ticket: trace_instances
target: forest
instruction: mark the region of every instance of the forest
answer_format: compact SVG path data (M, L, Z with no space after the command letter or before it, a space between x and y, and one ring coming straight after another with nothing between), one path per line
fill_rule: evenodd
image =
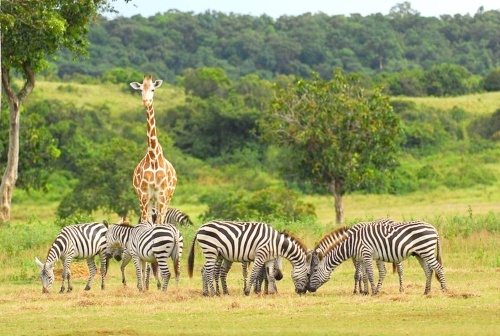
M350 16L305 13L299 16L285 16L275 19L264 15L257 17L208 11L200 14L178 12L173 10L147 18L138 15L131 18L118 17L112 20L101 17L92 24L89 34L89 57L75 62L70 52L63 52L47 71L61 78L69 78L77 74L100 77L116 68L155 74L174 84L185 70L206 67L222 68L230 79L235 79L252 73L270 81L280 74L308 78L313 70L326 79L331 78L334 70L341 67L345 72L363 74L368 84L390 82L390 94L417 96L424 95L455 95L478 91L478 81L500 65L500 12L496 10L485 11L480 7L474 15L444 15L439 18L422 16L411 7L411 3L405 2L394 6L388 15L376 14L364 16L354 14ZM459 83L449 83L443 87L436 86L436 79L446 70L461 78ZM393 73L400 73L395 79Z

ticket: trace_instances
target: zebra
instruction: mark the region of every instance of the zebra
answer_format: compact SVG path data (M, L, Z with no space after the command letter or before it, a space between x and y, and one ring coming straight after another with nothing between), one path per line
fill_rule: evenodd
M313 250L308 251L311 255L311 272L319 263L318 254L324 254L329 247L331 245L342 239L347 229L346 227L341 227L329 233L322 237ZM354 279L354 287L353 294L358 294L358 284L359 286L359 293L364 294L368 294L368 279L364 270L363 264L362 260L356 260L353 256L352 260L355 268ZM378 260L376 261L379 272L379 280L377 292L379 291L386 273L385 265L383 261ZM403 269L402 262L397 263L393 263L393 272L397 269L399 277L400 292L404 292L403 279ZM396 223L390 219L382 219L371 222L362 222L355 225L370 225L378 223L382 223L388 225L396 225ZM364 290L362 287L362 280L364 284Z
M120 268L122 276L122 283L125 287L127 284L125 274L125 268L132 258L126 249L126 243L129 239L130 232L133 227L130 223L122 220L119 222L111 226L112 230L120 230L120 232L112 233L115 235L108 244L107 253L109 257L114 257L115 260L122 261ZM147 265L146 270L145 289L149 291L149 281L151 269L156 280L158 289L162 288L162 283L158 273L158 263L155 261ZM180 260L182 255L183 247L183 237L179 230L175 226L168 224L169 225L164 225L175 231L178 236L178 242L179 248L177 249L178 253L176 258L175 254L170 255L175 266L175 259ZM177 270L175 279L177 286L179 282L180 266L180 262L177 265ZM139 222L139 225L148 225L151 227L155 225L145 222ZM125 224L120 228L115 225Z
M174 208L168 208L165 217L164 223L167 224L177 224L181 225L192 226L193 224L188 215L184 213L178 209Z
M221 283L224 294L228 295L229 293L227 286L227 275L231 267L233 262L219 258L216 263L214 275L215 283L215 289L216 295L220 295L219 284L219 278L221 279ZM261 291L263 281L264 283L264 293L269 294L269 282L266 271L266 267L262 267L259 272L256 281L254 291L258 295ZM283 278L282 269L282 257L274 258L273 270L267 269L267 272L272 273L275 280L279 281ZM248 268L251 262L242 262L242 270L244 282L244 289L246 289L248 277ZM205 267L203 266L201 271L203 282L203 291L208 292L208 284L205 280ZM274 285L272 292L277 292L277 287Z
M205 264L203 270L203 279L208 285L203 285L203 294L212 296L216 294L213 284L214 275L218 259L243 262L254 261L254 265L251 272L250 281L245 285L244 295L249 295L250 289L257 281L258 273L264 265L270 269L273 268L274 259L280 256L288 259L293 264L292 276L296 293L305 294L308 277L308 263L305 246L296 238L287 232L279 232L267 224L254 222L216 221L204 223L195 233L188 258L188 274L192 279L194 264L194 251L196 239L202 250L205 258ZM269 272L267 276L271 287L269 292L273 293L275 280L272 276L274 272Z
M107 222L102 223L94 222L71 225L64 227L58 234L48 252L45 263L43 263L35 256L35 262L41 269L40 276L42 283L42 293L48 293L54 281L54 265L60 258L63 263L62 282L60 293L65 292L65 280L67 280L67 292L71 292L74 288L71 284L71 276L70 265L73 258L86 258L90 274L86 285L85 290L90 290L92 280L95 275L97 270L94 258L99 254L101 266L100 268L101 276L101 289L105 288L104 280L107 271L106 242L106 235L108 228Z
M415 256L422 267L426 276L426 283L424 295L430 293L432 273L434 269L441 286L442 291L446 291L444 272L441 262L441 248L438 233L432 225L422 221L402 222L397 225L385 225L381 223L369 225L360 225L347 229L343 239L332 245L325 252L320 264L311 272L307 290L314 292L321 286L328 281L334 269L342 262L354 256L358 259L362 259L369 279L373 295L377 295L377 290L374 284L373 278L372 259L381 260L387 262L400 262L410 256ZM438 251L435 257L435 250Z
M180 259L182 255L183 239L178 229L171 225L156 225L149 223L142 223L136 226L132 226L128 223L110 225L106 236L107 242L107 255L116 255L116 251L122 248L124 251L124 256L121 267L122 275L122 283L126 286L124 268L132 258L136 269L138 291L143 291L144 287L148 288L148 279L144 285L144 276L146 266L146 262L152 263L157 262L162 275L163 281L162 291L166 291L170 277L170 273L167 262L167 258L171 257L174 263L175 279L178 284L180 273ZM161 283L156 275L158 283Z

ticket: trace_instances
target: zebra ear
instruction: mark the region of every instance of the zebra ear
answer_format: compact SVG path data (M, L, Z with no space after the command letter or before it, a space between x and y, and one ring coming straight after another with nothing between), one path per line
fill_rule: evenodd
M309 263L310 263L310 262L312 258L312 252L314 252L310 249L309 249L306 254L306 262Z
M318 252L317 255L320 261L322 260L324 256L322 252Z
M36 257L35 256L35 261L37 265L43 268L44 264Z

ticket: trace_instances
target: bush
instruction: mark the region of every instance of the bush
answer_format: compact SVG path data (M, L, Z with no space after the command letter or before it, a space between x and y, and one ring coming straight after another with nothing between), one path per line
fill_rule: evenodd
M208 203L208 210L201 217L202 220L210 220L216 218L234 220L255 220L270 221L276 219L295 221L307 219L315 216L313 205L304 203L299 200L299 194L293 191L280 187L273 186L251 193L244 190L232 191L221 191L209 194L201 198L201 201Z
M483 89L490 92L493 91L500 91L500 68L495 68L484 78L483 85Z

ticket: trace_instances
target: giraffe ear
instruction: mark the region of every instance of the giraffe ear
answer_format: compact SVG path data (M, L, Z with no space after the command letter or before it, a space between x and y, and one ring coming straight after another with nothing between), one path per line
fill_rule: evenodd
M154 83L154 87L157 88L161 86L163 82L163 80L156 80Z
M130 85L133 89L137 90L141 90L141 84L137 82L131 82Z

